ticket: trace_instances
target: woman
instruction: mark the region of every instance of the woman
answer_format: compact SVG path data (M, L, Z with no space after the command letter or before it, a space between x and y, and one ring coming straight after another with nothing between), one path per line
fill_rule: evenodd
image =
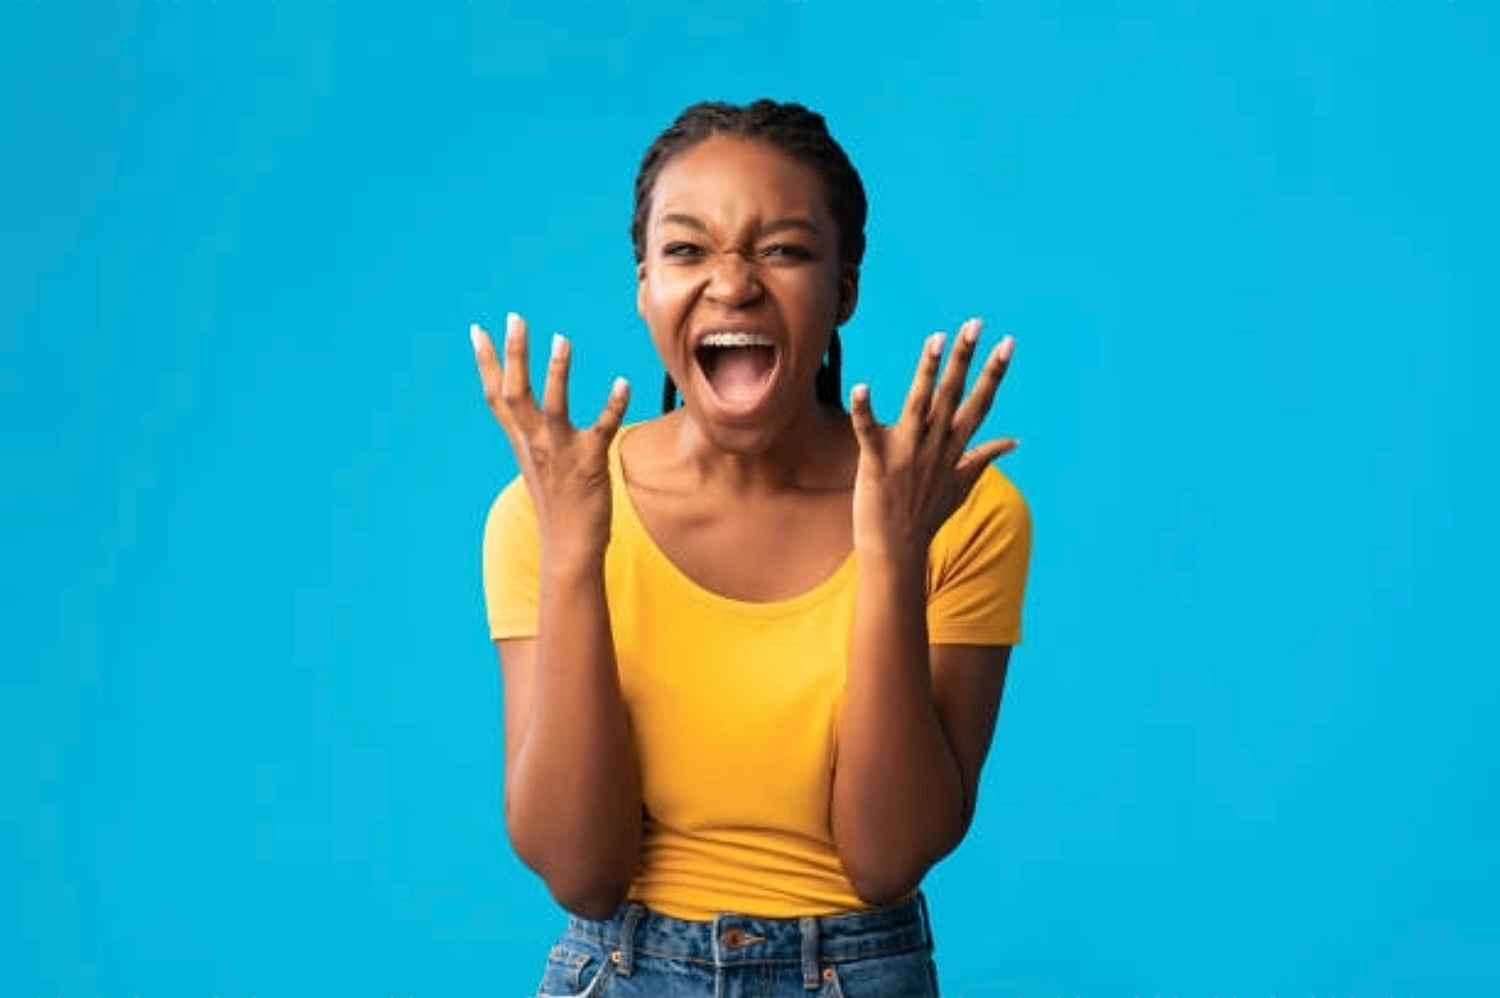
M485 528L485 589L504 682L506 823L515 850L574 916L547 963L542 995L936 995L936 977L920 879L967 831L1019 621L1030 526L1021 496L990 464L1016 444L1007 438L969 447L1011 357L1008 337L986 353L967 395L981 324L963 323L944 362L944 336L927 338L900 418L880 425L862 384L840 405L838 327L854 313L864 241L863 184L819 116L799 106L761 101L744 108L707 103L688 108L646 153L636 186L637 305L668 374L663 415L620 431L629 389L618 380L593 425L573 426L566 401L571 343L555 336L538 402L527 366L525 322L509 316L501 355L479 326L471 331L487 399L515 451L522 475L498 497Z

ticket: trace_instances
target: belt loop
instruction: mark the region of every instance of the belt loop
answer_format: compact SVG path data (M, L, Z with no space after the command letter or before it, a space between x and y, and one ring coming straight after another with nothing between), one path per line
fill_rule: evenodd
M803 915L800 919L801 939L801 956L803 976L803 986L805 990L816 990L820 985L819 956L819 941L818 920L814 917Z
M614 954L618 967L618 975L628 977L633 973L634 944L634 935L640 923L647 912L646 908L638 902L630 902L625 910L620 930L619 948Z
M931 951L934 946L934 934L932 930L930 913L925 895L919 890L915 896L918 906L918 912L922 928L924 945Z

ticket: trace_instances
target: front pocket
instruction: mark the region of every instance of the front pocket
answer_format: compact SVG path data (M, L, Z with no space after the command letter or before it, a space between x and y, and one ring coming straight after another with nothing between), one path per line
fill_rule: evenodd
M838 964L825 974L825 985L818 998L939 998L934 964L928 955L918 950L884 957L872 957Z
M535 998L598 998L613 973L614 963L595 954L559 944L549 954L547 966L541 986Z

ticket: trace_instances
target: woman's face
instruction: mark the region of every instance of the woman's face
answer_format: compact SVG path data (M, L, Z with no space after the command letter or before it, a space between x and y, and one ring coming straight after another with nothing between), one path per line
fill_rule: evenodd
M688 414L709 435L731 449L755 449L816 406L814 381L833 329L853 312L858 269L838 262L839 232L828 208L823 182L815 171L763 141L715 135L677 155L657 174L647 223L644 260L638 266L638 310L650 328L657 351L683 397Z

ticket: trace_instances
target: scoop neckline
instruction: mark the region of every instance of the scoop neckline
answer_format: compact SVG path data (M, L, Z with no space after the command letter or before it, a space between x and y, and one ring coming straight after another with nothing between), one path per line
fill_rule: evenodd
M625 525L639 536L640 545L677 588L698 601L725 611L756 617L778 617L795 613L829 599L849 583L854 574L855 554L852 548L834 570L810 588L786 598L768 601L756 601L733 598L708 588L691 576L664 551L646 526L630 493L623 465L622 446L624 438L641 424L637 423L621 428L609 449L612 480L618 482L620 495L616 504Z

